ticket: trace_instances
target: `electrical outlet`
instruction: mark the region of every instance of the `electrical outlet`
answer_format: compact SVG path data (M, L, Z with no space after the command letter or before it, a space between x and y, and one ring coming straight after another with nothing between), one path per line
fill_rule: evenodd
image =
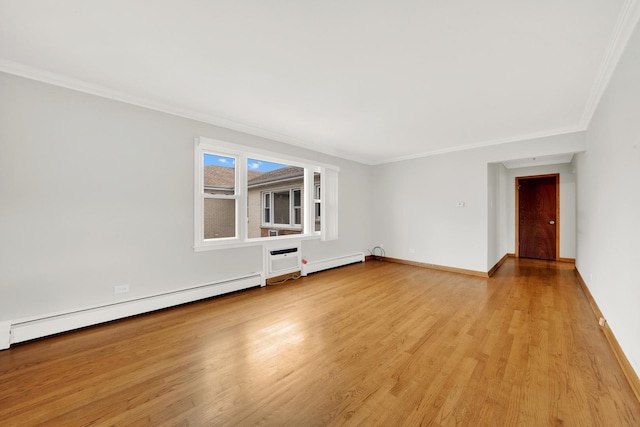
M125 285L118 285L114 286L114 293L117 294L128 293L130 289L128 284L123 284Z

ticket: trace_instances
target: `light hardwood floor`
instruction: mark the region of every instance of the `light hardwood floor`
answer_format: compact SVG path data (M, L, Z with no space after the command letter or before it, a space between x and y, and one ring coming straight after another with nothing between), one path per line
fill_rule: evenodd
M622 373L575 278L572 264L511 258L489 280L397 264L373 261L323 272L283 284L259 288L15 346L0 353L0 426L154 425L226 426L263 425L313 426L317 425L550 426L640 426L640 407Z

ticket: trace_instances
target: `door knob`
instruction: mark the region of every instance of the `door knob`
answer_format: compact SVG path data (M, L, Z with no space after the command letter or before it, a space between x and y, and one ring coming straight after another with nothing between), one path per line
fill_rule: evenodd
M554 220L550 220L549 223L549 224L554 225L555 223L555 221Z

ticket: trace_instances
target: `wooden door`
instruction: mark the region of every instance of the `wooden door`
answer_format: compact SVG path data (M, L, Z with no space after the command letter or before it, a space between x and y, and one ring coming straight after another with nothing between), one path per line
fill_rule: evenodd
M518 240L517 245L519 257L553 260L557 260L558 242L558 188L559 174L531 177L522 177L516 178L516 186L518 206L517 211Z

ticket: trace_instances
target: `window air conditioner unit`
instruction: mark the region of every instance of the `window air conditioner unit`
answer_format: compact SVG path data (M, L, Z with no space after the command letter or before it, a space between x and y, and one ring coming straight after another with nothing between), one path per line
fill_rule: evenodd
M271 249L267 249L267 277L273 277L277 276L302 270L301 269L301 257L299 247L287 247L289 248Z

